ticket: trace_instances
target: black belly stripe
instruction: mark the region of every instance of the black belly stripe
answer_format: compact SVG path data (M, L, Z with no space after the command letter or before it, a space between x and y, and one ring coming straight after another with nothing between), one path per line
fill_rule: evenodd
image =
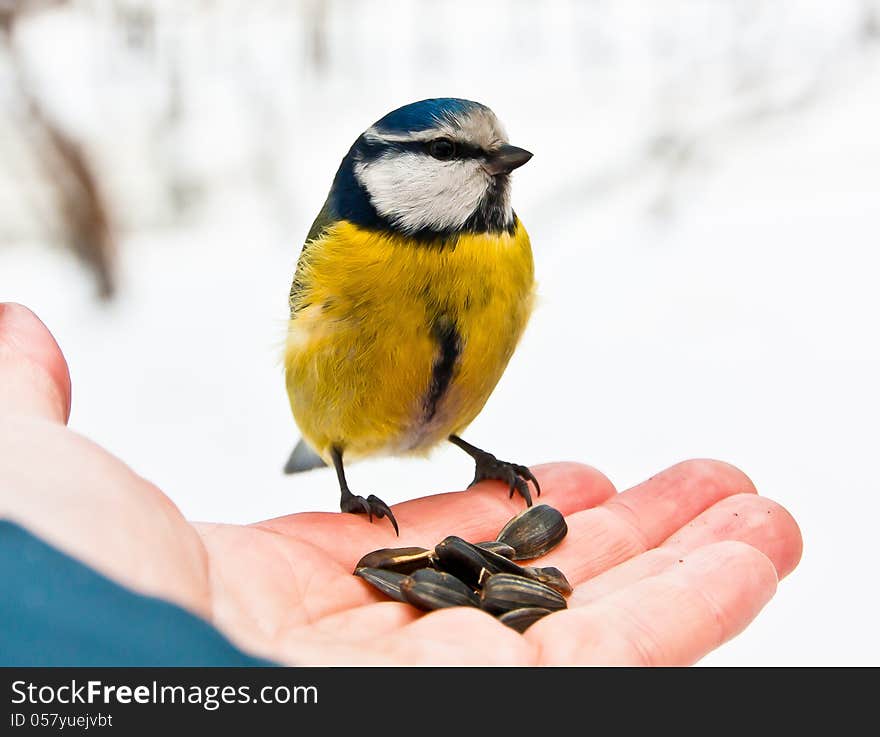
M433 322L431 330L432 336L439 346L439 354L433 365L431 379L428 392L425 399L425 420L430 421L435 416L438 403L446 392L452 379L458 358L461 352L461 337L453 320L445 316L440 316Z

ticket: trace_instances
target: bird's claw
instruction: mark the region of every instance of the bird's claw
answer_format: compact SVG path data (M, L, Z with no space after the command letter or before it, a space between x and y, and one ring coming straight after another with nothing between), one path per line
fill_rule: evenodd
M499 480L509 484L509 498L513 497L514 492L519 493L530 508L533 504L528 482L533 482L538 497L541 492L537 479L528 467L510 462L498 460L494 455L483 451L479 456L475 457L476 466L474 479L469 486L473 486L481 481L489 479Z
M399 537L399 529L395 518L390 508L380 499L374 495L370 495L366 498L355 495L350 495L343 498L340 506L343 512L359 514L367 514L371 523L374 516L379 519L387 517L392 526Z

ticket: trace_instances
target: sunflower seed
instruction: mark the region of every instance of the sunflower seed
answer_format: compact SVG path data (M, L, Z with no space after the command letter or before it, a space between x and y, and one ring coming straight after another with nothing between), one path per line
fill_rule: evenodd
M537 607L525 607L508 611L498 616L498 620L521 633L537 621L552 612L548 609Z
M496 615L505 612L520 608L531 608L538 607L550 610L565 609L567 605L563 596L553 589L539 582L520 576L503 573L499 573L491 576L486 580L481 593L481 604L482 608Z
M479 606L479 599L470 587L450 574L430 569L420 569L401 582L401 591L406 601L423 610L432 610L456 606Z
M434 551L419 547L405 547L403 548L388 548L376 550L364 556L356 565L356 569L361 567L376 568L395 571L402 574L409 574L416 570L432 566L434 561Z
M568 595L572 593L572 587L562 572L557 567L524 567L524 575L529 578L544 584L564 595Z
M520 560L537 558L546 553L560 543L567 533L567 525L563 516L558 510L545 504L541 504L529 508L510 520L498 534L496 541L508 544L516 550L513 560Z
M401 584L407 577L403 574L392 571L377 568L361 567L355 570L354 575L358 576L377 589L396 601L407 602L401 590Z

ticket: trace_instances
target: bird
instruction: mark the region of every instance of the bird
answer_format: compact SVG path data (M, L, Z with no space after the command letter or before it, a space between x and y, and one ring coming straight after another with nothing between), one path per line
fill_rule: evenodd
M389 506L375 495L355 495L348 486L344 464L374 455L423 455L442 442L452 442L475 461L474 484L485 479L499 479L532 506L530 483L540 496L540 484L527 466L506 461L465 441L460 435L481 411L503 373L526 326L535 300L534 264L529 236L511 204L511 173L532 159L533 153L509 143L504 127L489 106L462 98L431 98L407 104L386 114L357 137L339 166L326 200L307 235L292 279L283 364L290 409L302 436L283 470L290 474L326 465L334 467L340 485L340 511L388 519L399 536L399 526Z

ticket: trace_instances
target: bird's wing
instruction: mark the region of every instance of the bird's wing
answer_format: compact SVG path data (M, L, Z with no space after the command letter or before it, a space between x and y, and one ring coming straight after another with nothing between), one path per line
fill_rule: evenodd
M296 312L306 306L308 303L300 303L300 296L306 286L302 272L303 257L311 243L322 235L328 226L335 222L331 209L330 198L328 198L312 225L304 243L298 262L289 297L289 303L292 317Z

